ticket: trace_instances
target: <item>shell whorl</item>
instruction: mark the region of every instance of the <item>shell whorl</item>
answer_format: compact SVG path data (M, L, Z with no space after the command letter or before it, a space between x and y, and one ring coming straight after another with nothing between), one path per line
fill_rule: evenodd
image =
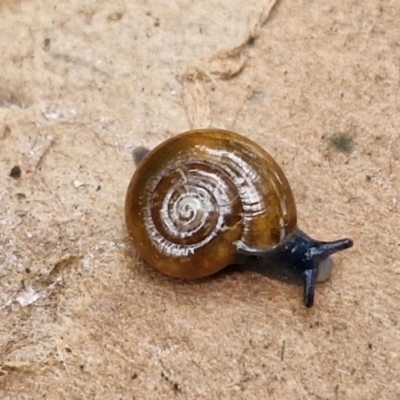
M236 188L225 172L215 166L211 166L198 161L183 163L163 171L163 175L150 186L149 202L144 209L146 213L146 226L147 234L152 237L159 251L167 256L183 257L195 254L195 250L205 246L224 230L241 229L239 225L241 217L241 204Z
M244 137L230 132L215 129L190 131L176 136L163 143L148 154L138 167L128 188L125 206L125 212L128 230L140 254L150 265L168 275L185 278L195 278L212 274L233 262L238 241L254 248L274 247L296 228L296 211L293 196L288 183L281 169L271 156L260 147Z

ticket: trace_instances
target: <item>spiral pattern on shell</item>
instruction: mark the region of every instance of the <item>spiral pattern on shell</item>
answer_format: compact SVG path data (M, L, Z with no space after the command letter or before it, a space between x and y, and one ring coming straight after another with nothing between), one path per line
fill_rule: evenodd
M162 251L169 255L183 257L195 254L195 250L204 246L211 241L222 231L226 229L234 229L235 225L239 224L241 219L241 206L236 188L226 173L215 166L213 168L203 163L190 162L185 164L174 166L169 170L165 170L163 175L150 189L152 195L149 206L145 208L147 222L146 227L148 235L152 237ZM161 198L158 193L164 193ZM240 233L242 227L238 227Z
M129 185L125 205L125 214L128 231L140 255L153 267L170 276L185 278L196 278L212 274L235 261L236 245L238 241L254 248L264 248L276 245L296 228L296 211L293 196L284 174L272 157L259 146L246 138L228 131L207 129L191 131L176 136L163 143L148 154L138 167Z

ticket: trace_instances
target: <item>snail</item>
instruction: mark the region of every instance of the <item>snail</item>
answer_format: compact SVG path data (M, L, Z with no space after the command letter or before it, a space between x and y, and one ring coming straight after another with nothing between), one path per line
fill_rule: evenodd
M167 140L151 151L139 147L135 152L135 159L138 164L127 190L125 204L125 219L128 232L140 257L155 269L171 277L187 279L195 279L213 274L229 265L237 264L256 269L273 277L302 283L304 288L304 302L307 308L313 305L316 282L329 278L333 265L330 255L338 251L350 248L354 242L347 238L330 242L318 241L311 238L298 228L295 201L289 184L280 166L264 149L246 137L229 131L217 129L199 129L182 133Z

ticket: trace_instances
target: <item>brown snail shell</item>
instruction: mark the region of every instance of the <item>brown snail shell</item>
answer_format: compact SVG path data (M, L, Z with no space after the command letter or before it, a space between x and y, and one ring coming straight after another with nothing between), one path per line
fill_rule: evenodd
M328 255L352 246L352 241L348 239L331 242L319 242L310 238L297 228L296 206L288 181L276 161L261 147L244 136L228 131L216 129L200 129L182 133L164 142L148 153L141 148L136 153L139 164L128 187L125 204L125 216L128 232L138 253L150 266L167 275L178 278L193 279L210 275L233 263L260 266L263 272L284 279L303 280L306 306L312 307L317 277L327 279L333 266Z

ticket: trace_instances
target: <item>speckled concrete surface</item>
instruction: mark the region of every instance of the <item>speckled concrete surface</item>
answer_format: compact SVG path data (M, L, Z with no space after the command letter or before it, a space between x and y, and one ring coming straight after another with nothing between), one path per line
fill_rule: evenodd
M286 1L209 1L195 3L183 0L165 4L150 2L68 1L0 1L0 172L0 397L4 399L171 399L399 399L400 353L399 235L400 215L399 3L395 0L290 2ZM137 144L152 147L175 134L191 128L208 126L230 129L246 135L267 149L281 164L291 184L297 202L299 226L316 238L331 239L349 236L356 242L353 248L335 257L336 267L332 280L318 287L315 307L309 310L303 307L300 288L246 273L223 274L196 282L180 282L156 273L138 259L128 239L123 216L125 191L134 168L131 152ZM21 166L21 177L9 177L12 167Z

